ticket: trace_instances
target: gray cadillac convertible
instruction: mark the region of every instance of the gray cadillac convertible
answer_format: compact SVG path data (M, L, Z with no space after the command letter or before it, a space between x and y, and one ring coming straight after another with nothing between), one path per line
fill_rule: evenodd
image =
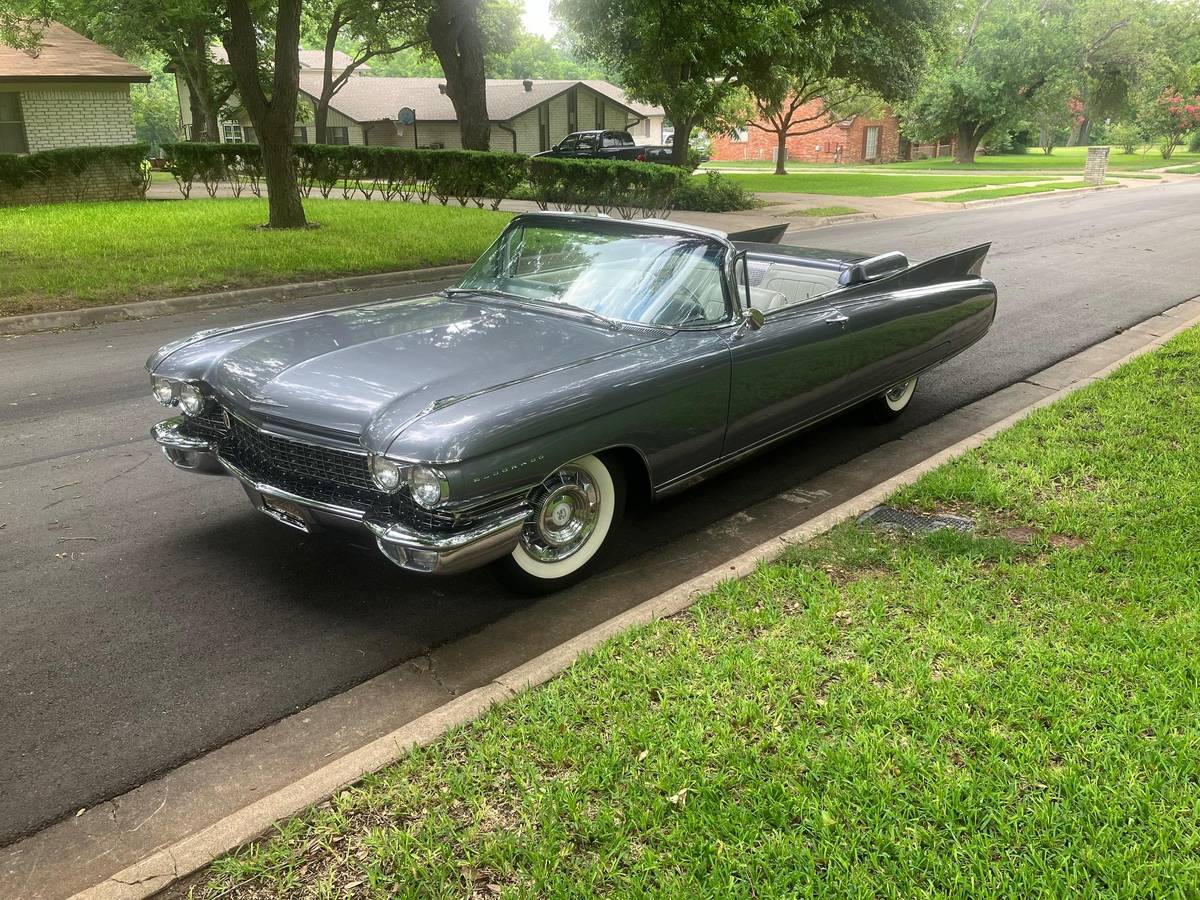
M456 287L422 298L385 301L201 333L162 348L147 361L155 398L183 414L155 425L152 434L176 468L236 477L257 510L303 532L329 525L368 529L384 556L406 571L448 574L490 563L502 583L527 593L554 590L585 577L618 523L629 492L664 497L846 408L865 403L879 420L897 416L908 406L920 375L983 338L996 314L996 288L980 274L987 244L912 266L901 252L874 256L743 241L723 233L667 222L546 213L517 216Z

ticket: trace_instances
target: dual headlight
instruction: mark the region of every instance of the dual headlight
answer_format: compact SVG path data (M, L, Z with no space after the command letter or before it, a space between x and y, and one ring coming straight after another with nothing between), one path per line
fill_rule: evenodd
M158 376L152 376L152 393L156 400L164 406L169 407L178 406L187 416L195 416L203 412L207 401L200 388L192 383L179 381Z
M381 490L388 493L394 493L407 482L412 498L423 508L431 509L436 507L448 498L449 488L446 476L438 469L425 465L406 465L398 464L381 456L372 454L369 458L368 465L373 482Z

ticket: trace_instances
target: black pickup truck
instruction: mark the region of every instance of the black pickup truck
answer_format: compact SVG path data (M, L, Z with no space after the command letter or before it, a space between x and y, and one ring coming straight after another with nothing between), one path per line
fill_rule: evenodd
M613 159L656 162L665 164L671 162L671 146L638 146L627 131L609 130L594 130L573 133L564 138L556 147L534 155L544 157L593 159Z

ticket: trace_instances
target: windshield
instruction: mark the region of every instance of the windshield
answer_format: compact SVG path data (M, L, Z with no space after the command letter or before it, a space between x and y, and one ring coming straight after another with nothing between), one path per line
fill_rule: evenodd
M569 225L525 223L509 228L466 274L459 288L503 295L519 300L585 310L609 319L672 327L718 323L727 317L721 274L722 247L701 237L652 231L589 229L575 222Z

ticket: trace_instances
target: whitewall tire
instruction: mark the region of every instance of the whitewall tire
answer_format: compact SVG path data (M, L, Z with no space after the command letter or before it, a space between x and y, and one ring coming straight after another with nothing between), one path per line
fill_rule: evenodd
M869 404L869 409L875 421L882 423L893 420L900 416L909 406L916 388L918 380L915 376L907 381L893 387L873 399Z
M618 523L624 510L625 482L621 468L592 454L575 460L556 471L530 494L532 511L516 547L510 555L493 564L493 572L503 585L521 593L540 594L558 590L584 579L593 569L602 548Z

